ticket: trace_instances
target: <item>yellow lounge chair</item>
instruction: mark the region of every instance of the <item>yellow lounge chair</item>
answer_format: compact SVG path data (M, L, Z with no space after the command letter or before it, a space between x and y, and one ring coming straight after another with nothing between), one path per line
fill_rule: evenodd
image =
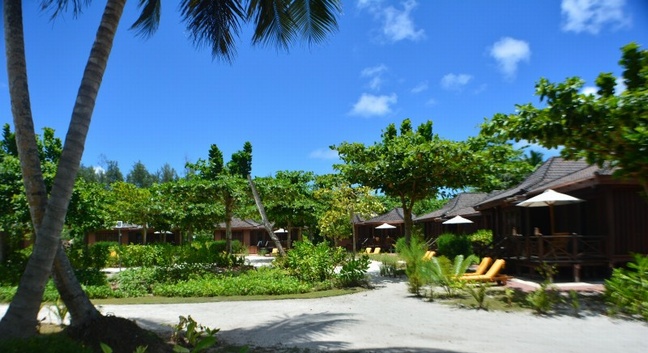
M379 247L375 247L373 253L374 254L380 254L381 248Z
M428 250L423 257L423 260L432 260L430 259L436 255L435 251L432 251Z
M273 248L271 253L274 257L274 255L278 255L279 253L279 252L278 248Z
M367 254L371 254L372 252L372 251L371 247L367 247L365 250L366 255Z
M463 276L465 277L472 276L484 275L486 271L492 263L493 262L492 258L488 257L483 257L475 272L467 273L466 272Z
M505 275L498 273L505 267L505 260L501 259L497 259L493 264L488 271L484 275L464 276L460 277L461 280L471 281L490 282L497 282L498 284L505 285L509 277Z

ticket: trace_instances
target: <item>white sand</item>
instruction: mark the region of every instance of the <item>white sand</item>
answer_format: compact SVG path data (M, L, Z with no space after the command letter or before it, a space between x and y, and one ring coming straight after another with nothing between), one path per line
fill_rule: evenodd
M538 317L529 313L508 313L456 308L415 298L409 295L404 279L388 279L375 276L376 289L351 295L318 299L161 305L106 305L101 308L101 312L133 319L146 328L157 329L177 323L180 315L191 315L198 323L222 330L217 336L230 343L258 346L295 347L326 351L397 352L489 352L506 353L561 352L642 353L648 350L648 324L599 316L576 318L568 316ZM6 306L0 306L0 313L4 313Z

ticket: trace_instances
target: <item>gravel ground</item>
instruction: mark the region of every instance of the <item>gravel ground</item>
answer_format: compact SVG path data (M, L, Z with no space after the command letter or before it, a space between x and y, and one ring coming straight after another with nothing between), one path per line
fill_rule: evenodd
M250 345L250 352L494 352L500 353L569 352L607 353L614 352L645 352L648 333L648 324L640 322L616 319L598 315L578 318L570 316L556 316L544 317L522 312L511 313L457 308L412 297L408 292L404 279L385 278L373 275L373 281L376 289L344 296L317 299L160 305L106 305L101 307L102 312L132 319L144 327L159 331L170 331L170 326L178 322L178 317L190 315L199 323L214 328L220 328L218 339L232 345ZM0 306L0 313L4 313L6 306ZM378 266L374 263L372 270L374 274Z

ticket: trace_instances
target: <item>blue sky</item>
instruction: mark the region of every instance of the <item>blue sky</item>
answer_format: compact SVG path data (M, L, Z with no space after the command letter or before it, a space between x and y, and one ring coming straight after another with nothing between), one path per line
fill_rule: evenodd
M181 24L175 1L164 1L161 27L151 39L143 40L127 29L137 16L137 1L128 2L95 109L83 159L85 165L101 165L102 159L116 160L125 176L139 160L153 173L167 162L183 175L185 162L205 158L210 145L216 143L227 158L249 140L253 146L253 175L268 176L279 170L306 170L320 174L332 172L338 157L327 147L345 141L373 144L386 126L410 118L415 125L432 119L435 133L446 139L463 140L478 133L481 122L497 113L513 113L517 104L538 103L533 84L542 76L557 82L574 75L584 78L590 88L599 72L619 73L620 48L633 40L648 49L648 2L641 0L585 0L401 1L359 0L343 2L343 14L339 20L339 30L320 46L296 45L288 53L272 48L250 46L249 27L241 35L232 65L213 59L208 48L194 48ZM64 138L78 86L101 14L103 1L96 1L77 19L68 13L51 23L48 13L39 12L36 0L24 4L25 33L32 105L37 130L52 126L59 137ZM12 122L5 70L0 70L0 123Z

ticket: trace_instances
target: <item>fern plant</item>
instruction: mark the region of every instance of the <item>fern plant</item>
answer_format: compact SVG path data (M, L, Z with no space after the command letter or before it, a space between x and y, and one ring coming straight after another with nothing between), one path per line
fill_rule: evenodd
M427 249L425 242L418 237L412 237L408 245L404 238L399 239L396 244L396 249L400 256L406 263L405 270L408 280L408 291L413 294L420 295L423 287L427 284L425 277L425 268L429 265L429 261L424 261L423 258Z
M644 320L648 321L648 256L635 254L633 261L627 264L627 268L615 268L610 279L605 281L605 298L615 311L634 316L640 317Z
M457 295L456 291L465 285L465 281L460 280L461 275L465 274L466 270L473 264L477 262L477 257L473 255L466 257L462 255L457 255L454 259L454 261L450 261L447 257L443 256L439 257L432 257L430 264L426 269L426 276L432 284L443 288L447 296L451 297Z

